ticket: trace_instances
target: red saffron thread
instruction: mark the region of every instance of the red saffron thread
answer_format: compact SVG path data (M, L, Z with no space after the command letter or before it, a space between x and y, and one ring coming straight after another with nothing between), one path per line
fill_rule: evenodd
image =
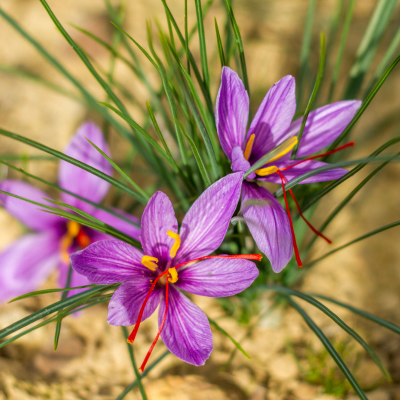
M297 201L291 189L288 189L295 203L300 215L305 222L315 234L321 237L325 240L330 244L332 244L332 241L320 232L305 218ZM285 183L288 183L287 179L279 172L277 173L281 176L281 180L284 179Z
M294 231L292 220L288 203L286 193L284 179L283 175L278 171L277 172L281 179L282 186L287 212L289 218L292 237L293 245L294 247L295 257L299 267L303 267L303 266L298 249Z
M168 307L168 279L167 277L166 286L166 303L165 310L162 322L159 329L155 339L152 344L142 364L139 369L139 371L143 373L144 369L153 350L158 340L164 325L166 319Z

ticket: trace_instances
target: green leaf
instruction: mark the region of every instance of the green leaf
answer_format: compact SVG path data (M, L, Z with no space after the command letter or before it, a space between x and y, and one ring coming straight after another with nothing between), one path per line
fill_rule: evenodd
M330 103L331 102L336 85L344 52L345 47L347 42L347 38L349 30L351 23L352 16L355 3L355 0L350 0L342 33L341 37L338 51L335 64L333 70L332 74L330 87L329 91L328 100L327 102Z
M224 0L231 23L235 38L239 54L240 61L243 79L243 82L249 96L250 96L249 82L248 79L247 70L244 51L240 31L235 18L232 8L231 1L229 0Z
M298 141L296 145L293 149L291 158L292 160L296 158L298 147L300 143L305 127L309 114L312 108L320 86L321 84L325 66L325 53L326 49L325 42L325 35L321 33L320 38L320 54L319 67L315 84L304 114L300 128L297 138Z
M349 310L356 314L361 316L374 322L400 335L400 327L394 324L374 315L370 313L352 306L346 303L344 303L326 296L321 295L317 294L311 294L314 296L333 303Z
M303 89L304 81L307 69L307 62L308 62L311 45L312 31L313 21L315 12L316 0L309 0L307 14L306 18L301 51L300 56L300 66L299 73L297 81L297 94L296 98L297 108L301 108L301 101L303 94Z
M329 185L320 191L315 195L312 198L306 205L302 207L303 211L307 210L310 207L332 190L348 179L353 176L368 164L363 163L358 165L341 178L333 182ZM399 142L400 142L400 136L390 140L384 144L370 155L370 158L379 154L387 148Z
M143 385L141 376L136 364L133 350L133 346L127 342L127 346L129 355L130 357L134 372L141 396L143 400L147 400L147 396ZM126 326L122 326L124 336L126 342L129 336Z
M350 71L348 84L344 95L344 99L353 99L357 97L365 76L373 59L381 39L397 2L397 0L379 0L371 17L368 25L365 31L361 42L356 53L356 59Z
M368 400L368 399L363 391L340 356L325 335L321 330L309 316L304 309L299 306L295 301L288 296L287 298L289 302L292 306L302 317L306 323L319 339L326 349L343 373L351 385L358 396L363 400Z
M120 167L97 146L88 139L86 138L87 141L105 158L121 175L123 177L135 188L138 193L142 195L145 199L149 200L149 196L128 176Z
M139 201L145 204L147 203L147 200L145 199L136 192L120 182L95 168L92 167L74 158L70 157L63 153L48 147L35 141L29 139L14 133L12 133L2 129L0 129L0 134L22 142L45 152L53 155L60 159L68 162L106 181L129 194Z
M166 350L162 355L145 369L141 376L142 379L155 367L169 354L170 354L169 350ZM115 399L117 400L122 400L132 389L138 385L138 380L134 380L131 384L127 386L123 392Z
M95 295L114 288L119 285L113 284L114 285L102 286L98 286L94 288L71 296L65 299L60 300L29 315L1 330L0 331L0 340L7 336L41 319L46 317L51 314L74 304L85 298L89 298Z
M384 226L383 226L357 238L335 249L316 259L305 265L305 267L309 267L326 258L335 253L344 249L351 245L370 237L374 235L384 231L400 225L400 220Z
M214 18L215 24L215 28L217 40L218 50L221 67L222 68L227 65L225 58L225 56L222 42L216 18Z
M136 227L140 227L140 224L133 221L118 213L99 204L94 202L74 193L62 188L61 187L29 173L22 169L14 166L8 163L3 161L0 158L0 163L6 165L6 166L15 170L27 176L45 184L53 188L65 193L89 204L98 209L100 209ZM52 159L57 160L57 159L52 157Z
M220 332L229 338L231 341L242 354L249 359L251 359L251 358L248 354L236 340L230 335L221 327L217 324L217 322L212 319L208 317L207 317L211 325L212 325Z
M207 90L209 91L210 84L209 79L209 75L207 58L206 45L204 30L201 2L200 0L195 0L196 14L198 26L199 41L200 49L200 53L204 84Z
M187 4L187 0L185 0L185 43L185 49L187 64L187 70L190 76L190 67L189 48L189 44L188 25L188 15ZM169 17L168 20L170 21Z
M48 289L30 292L17 297L12 299L7 303L11 303L20 300L38 295L53 293L63 292L78 289L89 288L98 287L98 285L92 284L93 285L89 285L74 287L62 288L52 289Z
M276 291L289 295L295 296L307 302L317 308L325 314L335 322L339 326L346 332L350 335L362 346L371 357L377 365L388 381L391 382L391 377L389 373L384 366L378 356L372 348L351 328L342 320L334 313L327 307L315 299L311 296L300 292L290 288L280 286L268 285L263 285L259 286L255 286L254 289L255 291L259 287L265 289Z

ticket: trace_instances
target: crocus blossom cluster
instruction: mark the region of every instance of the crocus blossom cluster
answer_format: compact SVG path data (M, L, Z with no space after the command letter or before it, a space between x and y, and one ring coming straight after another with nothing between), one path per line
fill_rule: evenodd
M240 197L243 173L235 173L221 179L208 188L194 203L185 216L179 230L173 207L167 195L161 192L156 192L149 201L144 211L141 221L141 241L143 252L123 241L107 240L94 243L82 250L71 255L71 262L75 271L87 277L90 282L97 284L109 284L123 282L110 299L108 313L108 323L112 325L136 326L127 341L133 343L141 322L150 316L159 305L158 321L159 331L141 367L142 372L159 336L171 352L182 360L195 365L203 365L210 354L213 346L210 325L206 315L180 291L208 297L222 297L235 295L250 286L258 274L258 268L248 259L259 260L262 255L208 256L219 247L223 240Z
M58 216L44 212L34 205L4 194L0 194L1 203L8 212L34 232L25 235L3 251L0 255L0 302L36 289L48 276L53 269L58 265L59 269L59 283L61 287L65 286L68 274L69 264L69 255L74 251L85 248L91 243L110 237L104 233L82 226L75 222L66 220ZM66 154L95 168L111 176L111 166L103 157L86 139L87 138L109 155L109 149L100 129L94 123L85 123L79 128L66 149ZM59 168L59 183L60 187L87 199L97 203L101 202L109 189L109 183L65 161L61 161ZM133 237L138 238L140 232L139 228L66 193L62 193L62 201L70 205L78 208ZM44 200L50 195L27 183L15 180L2 180L0 184L0 190L7 192L41 203L52 205ZM82 286L90 283L85 276L73 273L71 279L71 287ZM135 222L139 222L136 218L124 212L125 217Z
M296 110L295 91L295 79L291 76L286 76L271 87L261 104L246 135L249 112L249 98L244 86L237 73L225 66L222 73L221 83L216 102L216 124L220 142L225 153L230 160L233 172L246 172L256 162L279 146L283 149L266 164L248 176L243 183L241 197L242 204L241 211L251 233L259 249L268 257L275 272L280 272L290 260L295 249L296 257L301 267L301 262L297 249L285 191L284 192L287 212L268 190L257 184L257 181L279 183L284 184L303 174L327 165L308 156L323 149L335 140L349 123L360 106L361 101L341 101L318 108L309 114L298 148L297 155L300 159L291 160L292 149L297 143L297 137L301 124L301 118L292 122ZM317 174L302 181L301 184L339 179L348 171L344 169L335 168Z

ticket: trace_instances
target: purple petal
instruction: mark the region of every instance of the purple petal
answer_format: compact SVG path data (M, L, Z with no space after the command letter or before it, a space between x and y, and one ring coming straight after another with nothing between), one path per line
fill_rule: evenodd
M292 257L293 249L293 245L289 220L285 211L278 201L273 196L273 195L264 188L252 183L244 182L242 192L242 203L243 215L250 231L258 247L267 257L271 263L273 271L278 273L285 267ZM260 203L254 205L254 202Z
M300 143L297 155L298 158L305 157L319 151L327 146L335 140L340 135L350 122L361 105L362 101L342 101L324 106L310 112ZM302 118L299 118L291 124L288 137L297 135L300 129Z
M243 173L233 173L217 181L206 190L202 194L193 204L183 219L180 234L182 243L177 253L176 259L174 263L176 265L183 262L204 256L209 255L219 247L223 240L229 225L230 220L236 208L240 195Z
M70 265L71 264L61 261L59 264L59 285L61 288L65 288L67 281ZM74 287L90 285L91 283L86 276L78 274L75 270L73 270L69 287ZM81 292L88 289L75 289L77 290L72 290L68 292L68 297Z
M243 151L240 146L235 146L232 151L232 162L231 167L234 173L235 172L245 172L250 168L250 164L248 160L246 160L244 156ZM257 175L253 172L246 178L249 179L255 179Z
M161 338L168 349L176 356L184 361L197 366L203 365L210 355L213 347L211 329L207 318L203 311L171 285L169 286L168 307L167 315L164 326L161 332ZM165 310L165 291L163 291L163 296L160 302L159 314L158 318L160 327L164 316Z
M261 104L252 122L248 133L248 137L255 133L255 138L251 155L250 162L253 163L292 136L288 132L296 108L295 91L295 79L290 75L283 78L271 87Z
M116 240L103 240L90 245L83 250L73 253L70 257L72 266L76 272L87 277L89 281L95 284L107 284L117 283L133 279L142 278L154 279L155 273L141 264L142 252L130 245L124 242Z
M326 163L318 161L309 160L292 168L285 170L281 171L282 175L286 178L288 182L306 173L318 168L323 167L329 165ZM328 181L338 179L340 178L348 172L346 169L336 168L325 171L301 181L300 184ZM275 173L264 177L258 177L259 180L271 182L281 184L281 180L278 174ZM298 160L291 160L293 161L275 162L270 165L274 165L281 169L297 163L300 161Z
M227 67L223 67L221 79L221 84L217 95L215 115L216 125L220 142L225 153L231 160L231 152L234 146L244 146L244 142L249 111L249 97L242 82L237 73Z
M173 207L171 202L167 195L160 191L158 191L150 199L143 213L141 223L141 243L145 254L150 256L155 257L159 260L158 265L162 267L166 266L170 260L170 250L175 242L174 239L167 235L168 230L177 233L178 231L178 225Z
M6 210L17 219L32 230L41 231L55 228L66 223L63 218L42 211L39 206L4 194L0 194L0 201ZM27 183L15 180L4 180L0 182L0 190L4 191L44 204L49 205L54 207L54 205L44 200L43 198L51 198L46 193Z
M178 280L175 285L180 289L193 294L210 297L223 297L232 296L248 288L257 277L259 272L255 264L251 261L240 259L223 259L208 259L187 267L182 270L178 269Z
M109 225L117 229L135 239L139 241L140 239L140 227L129 223L101 209L96 209L92 215L97 218ZM127 219L140 225L140 220L136 217L124 211L114 208L112 210Z
M59 259L59 234L54 231L45 232L25 235L3 251L0 255L0 302L6 301L14 297L36 290L41 285L51 272L57 266Z
M130 326L136 323L140 310L151 286L150 280L141 278L136 280L123 283L114 293L109 303L108 314L108 324L115 326ZM141 321L146 319L153 314L160 301L162 290L160 287L156 286L152 292L146 305L144 311Z
M87 138L109 156L110 154L108 146L100 129L93 123L89 122L81 125L71 140L64 153L103 172L108 175L112 175L112 168L108 161L85 139ZM94 202L101 202L108 190L110 185L109 183L94 175L65 161L60 161L59 174L59 183L61 187ZM81 209L89 213L93 212L94 207L72 196L62 193L62 198L64 202Z

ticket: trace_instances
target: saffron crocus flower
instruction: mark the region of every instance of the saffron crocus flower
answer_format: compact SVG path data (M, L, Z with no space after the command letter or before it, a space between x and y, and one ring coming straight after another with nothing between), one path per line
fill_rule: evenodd
M296 107L295 94L295 79L291 76L286 76L271 87L261 104L246 134L249 111L249 97L237 73L224 66L222 73L221 83L216 102L216 124L220 142L225 153L230 160L233 172L245 172L256 162L282 144L284 149L260 169L250 174L243 183L241 199L243 216L258 247L268 257L275 272L280 272L287 264L293 255L293 247L300 267L301 262L297 248L285 193L284 191L287 213L280 204L267 189L258 185L255 180L285 184L297 177L327 164L312 159L310 155L321 150L334 141L349 123L360 106L361 101L342 101L327 105L310 112L303 134L298 147L297 156L302 160L291 160L291 151L297 143L297 138L302 118L292 122ZM301 184L333 180L341 177L348 171L336 168L322 172L302 181Z
M129 326L135 324L135 328L128 339L128 343L133 343L141 322L150 316L160 304L158 317L159 331L141 367L142 372L160 334L167 348L180 359L195 365L203 365L212 351L212 336L209 323L205 314L179 290L207 297L222 297L235 295L250 286L259 273L255 264L245 259L260 259L261 255L208 256L218 248L223 240L239 199L243 173L229 175L213 184L197 199L183 219L181 227L178 234L178 225L172 205L166 194L157 191L149 201L142 216L141 225L141 241L143 252L132 246L120 241L105 240L92 244L85 249L71 255L71 262L74 269L95 284L109 284L123 282L110 299L108 313L108 323L115 326Z
M92 242L111 237L102 233L57 216L39 210L37 206L0 193L0 199L5 209L22 223L35 232L27 234L12 244L0 254L0 301L5 301L38 288L55 267L59 266L59 281L60 287L64 287L67 279L69 266L69 253L84 248ZM90 140L109 155L109 150L101 131L94 123L85 123L79 128L66 149L66 154L100 170L111 176L111 166L101 155L86 139ZM59 185L63 188L80 196L97 203L101 202L109 188L109 183L65 161L61 161L59 169ZM139 237L140 229L110 214L72 196L62 193L62 198L64 202L80 209L135 238ZM8 192L35 201L48 204L43 198L49 198L48 194L29 184L18 180L2 180L0 184L0 190ZM90 284L86 277L73 272L71 279L71 287L81 286ZM136 218L124 212L125 217L137 222ZM77 293L71 290L70 294Z

